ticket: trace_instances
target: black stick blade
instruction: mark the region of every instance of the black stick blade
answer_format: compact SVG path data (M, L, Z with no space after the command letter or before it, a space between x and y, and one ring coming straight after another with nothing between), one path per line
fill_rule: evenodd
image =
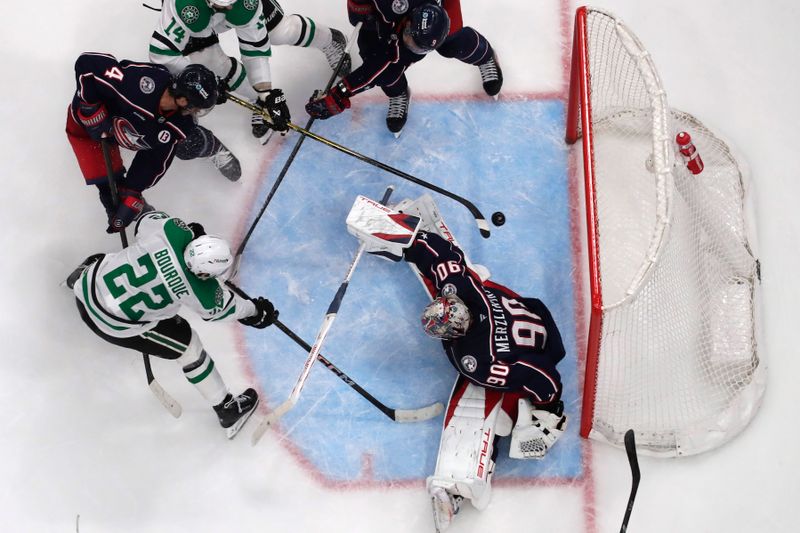
M636 450L634 430L630 429L625 434L624 439L625 447L629 463L631 469L632 481L631 491L620 531L620 533L626 533L628 524L641 477Z

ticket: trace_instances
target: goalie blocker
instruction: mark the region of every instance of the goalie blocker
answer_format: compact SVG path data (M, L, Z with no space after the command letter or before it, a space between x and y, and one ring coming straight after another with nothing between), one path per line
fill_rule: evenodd
M420 227L421 219L415 216L399 212L363 196L358 196L349 213L346 222L348 232L360 240L365 247L365 252L396 262L402 259L404 249L411 245Z
M496 442L499 437L511 436L509 456L515 459L542 459L566 429L567 418L563 413L560 376L555 367L565 354L559 331L547 307L536 298L524 298L503 286L488 280L489 272L485 267L472 263L461 248L429 195L413 200L404 200L390 209L359 196L348 219L348 230L365 243L367 251L394 260L404 259L434 302L423 311L423 326L428 334L440 338L448 358L459 373L446 410L435 471L427 480L437 532L447 528L465 498L480 510L487 506L491 498L491 484L497 452Z

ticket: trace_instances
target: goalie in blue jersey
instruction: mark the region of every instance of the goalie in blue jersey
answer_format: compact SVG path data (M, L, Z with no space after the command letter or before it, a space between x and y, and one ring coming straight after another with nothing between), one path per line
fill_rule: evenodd
M366 203L359 213L356 205L348 218L348 231L364 242L366 251L396 261L405 260L433 300L423 311L420 320L425 333L440 340L450 362L458 372L446 412L435 472L427 481L437 532L448 527L464 499L469 499L475 508L484 509L490 501L498 438L511 435L510 457L516 459L541 459L562 435L568 421L563 411L561 378L556 366L566 355L560 333L546 305L536 298L523 297L504 286L491 281L485 267L472 264L441 217L431 198L426 195L414 201L405 200L390 210Z

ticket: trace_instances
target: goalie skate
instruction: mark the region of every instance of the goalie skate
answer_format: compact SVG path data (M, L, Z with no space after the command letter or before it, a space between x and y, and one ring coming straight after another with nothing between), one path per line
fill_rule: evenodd
M463 497L450 494L445 488L438 486L433 486L430 490L431 501L435 528L437 533L441 533L449 527L453 518L458 513Z

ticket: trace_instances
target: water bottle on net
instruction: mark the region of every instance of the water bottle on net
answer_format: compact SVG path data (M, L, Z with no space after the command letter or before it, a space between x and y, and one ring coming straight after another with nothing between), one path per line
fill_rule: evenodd
M676 142L679 146L679 150L683 157L687 168L694 174L696 175L702 172L704 168L703 162L688 132L683 131L676 134Z

